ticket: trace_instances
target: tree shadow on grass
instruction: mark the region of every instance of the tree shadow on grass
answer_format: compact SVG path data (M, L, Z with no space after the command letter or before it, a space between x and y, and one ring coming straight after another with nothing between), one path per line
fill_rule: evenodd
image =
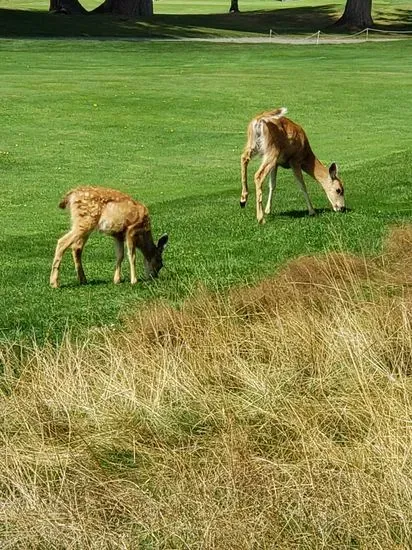
M396 9L390 14L378 11L375 15L375 26L377 29L389 31L407 31L412 32L412 9Z
M78 38L166 38L170 39L245 35L268 34L271 29L277 34L308 34L323 28L326 32L338 33L342 32L347 34L347 30L333 27L340 14L336 12L336 7L332 4L315 7L299 7L249 11L236 14L223 13L205 14L155 14L153 17L139 20L128 20L101 15L68 16L51 14L46 11L39 11L0 9L0 37L7 38L67 37ZM412 10L402 10L398 9L391 12L379 12L375 14L375 27L387 30L412 30Z
M338 33L342 32L347 34L348 30L333 27L340 15L333 3L322 6L312 7L296 7L290 8L278 7L272 10L256 10L235 14L223 13L201 14L156 14L152 17L139 20L129 20L103 15L78 15L72 16L51 14L46 11L0 9L0 37L7 38L67 37L88 38L181 38L210 37L245 35L268 34L271 28L277 34L307 34L322 29L328 32ZM412 30L412 9L394 9L390 12L377 11L374 15L376 28L389 31L400 30Z
M101 38L108 37L131 38L191 38L203 36L223 36L241 34L268 34L271 29L278 33L291 33L296 34L312 32L322 28L329 27L335 22L337 15L333 4L319 7L300 7L276 9L267 11L263 10L250 11L237 14L222 13L214 14L157 14L152 17L136 21L97 15L70 16L50 14L46 11L32 11L0 9L0 36L6 38L22 37L26 38L47 37L90 37Z
M333 6L324 6L319 8L307 7L288 8L268 11L260 10L245 12L238 14L158 15L146 23L150 28L152 33L169 37L174 37L184 36L188 37L209 34L221 35L234 33L249 34L268 34L271 29L278 33L289 33L298 34L312 32L330 26L335 22L336 16Z

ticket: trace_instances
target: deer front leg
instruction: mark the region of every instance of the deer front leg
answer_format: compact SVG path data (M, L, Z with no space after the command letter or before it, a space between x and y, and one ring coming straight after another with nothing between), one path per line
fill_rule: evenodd
M247 171L248 165L252 156L252 151L249 149L245 149L241 157L241 171L242 191L241 195L240 204L241 208L245 208L248 197Z
M268 199L265 210L265 214L270 214L272 209L272 202L273 194L276 188L277 168L277 166L274 167L269 174L269 194Z
M86 284L87 280L84 272L81 259L82 255L82 252L87 240L87 235L75 241L72 245L72 254L75 267L78 279L81 284Z
M52 264L52 268L50 276L50 285L54 288L58 288L59 284L58 278L59 274L59 270L62 258L64 253L74 242L79 236L72 230L59 239L56 248L54 259Z
M303 176L302 171L299 165L292 165L292 169L296 180L298 185L302 191L307 205L308 211L310 216L314 216L316 213L309 196L304 180Z
M272 158L264 160L255 175L256 199L256 212L258 223L262 224L265 223L264 217L263 204L263 185L264 181L267 176L276 166L277 157L272 157Z
M116 284L119 284L121 280L121 267L124 256L124 242L123 238L117 237L115 237L115 243L116 261L116 265L113 282Z
M136 284L137 282L135 263L136 251L136 245L132 236L133 235L127 234L126 240L128 256L130 267L130 272L131 284Z

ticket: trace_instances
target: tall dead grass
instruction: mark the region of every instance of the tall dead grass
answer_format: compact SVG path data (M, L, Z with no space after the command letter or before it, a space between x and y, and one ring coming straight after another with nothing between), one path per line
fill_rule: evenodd
M158 303L136 314L122 331L100 331L77 343L68 336L58 348L50 346L23 349L12 345L1 348L1 400L0 537L2 549L83 549L87 548L198 549L408 549L412 539L412 361L411 228L399 228L392 233L382 257L369 261L341 254L295 260L274 278L252 288L239 288L224 296L201 291L177 310Z

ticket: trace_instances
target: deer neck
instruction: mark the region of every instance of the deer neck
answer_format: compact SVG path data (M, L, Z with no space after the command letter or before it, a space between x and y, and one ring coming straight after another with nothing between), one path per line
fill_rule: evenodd
M308 160L302 168L307 173L319 183L325 189L330 181L330 177L328 168L316 158L313 152Z
M151 260L155 256L157 249L156 245L153 239L151 231L144 231L139 234L137 241L137 245L143 254L146 260Z

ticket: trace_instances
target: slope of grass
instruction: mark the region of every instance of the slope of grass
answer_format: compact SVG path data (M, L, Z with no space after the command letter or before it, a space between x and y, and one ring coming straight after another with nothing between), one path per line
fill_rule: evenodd
M255 288L241 288L227 297L199 292L178 311L161 304L143 310L121 331L104 330L80 343L66 339L60 346L29 349L2 346L0 357L4 370L0 395L2 466L0 476L0 539L8 549L68 548L227 549L272 548L290 550L376 548L408 550L412 534L411 386L412 324L411 268L412 230L407 227L394 233L383 257L371 261L342 254L300 259L287 266L277 278L267 280Z
M56 16L47 13L48 2L39 0L31 2L13 2L2 0L0 4L0 36L7 37L70 36L164 37L230 36L263 34L267 36L270 28L276 32L298 35L312 33L320 29L324 29L331 33L336 32L332 25L342 13L345 4L344 0L329 2L322 0L291 0L287 2L279 2L272 0L264 0L257 2L240 0L241 13L234 15L228 13L230 1L183 1L159 0L154 3L155 16L145 20L137 21L93 15L86 16ZM402 0L391 2L384 0L375 0L373 15L377 27L389 30L412 30L412 22L410 4ZM101 2L84 1L84 7L91 10Z
M7 41L0 44L2 131L0 139L0 171L3 190L0 199L2 260L0 267L1 332L6 335L22 334L59 335L66 325L81 327L117 322L125 309L152 297L161 296L177 302L201 280L213 289L255 280L272 272L288 258L343 246L354 251L377 252L386 224L411 218L412 190L408 179L411 156L410 123L406 107L412 82L409 60L411 47L399 44L300 48L232 45L85 43ZM79 184L112 186L132 194L150 207L155 237L167 230L171 242L165 254L165 268L156 284L114 287L111 282L114 259L113 245L107 237L93 236L85 249L84 262L90 285L78 288L70 255L62 262L62 289L56 292L48 288L48 276L56 242L70 224L67 215L56 207L64 192ZM326 199L316 184L307 183L320 216L310 220L305 214L305 205L290 172L281 169L273 213L265 227L258 227L255 220L253 184L249 206L240 211L239 159L248 119L260 109L286 104L291 117L304 126L319 157L327 162L335 160L340 164L350 212L341 216L329 211Z

